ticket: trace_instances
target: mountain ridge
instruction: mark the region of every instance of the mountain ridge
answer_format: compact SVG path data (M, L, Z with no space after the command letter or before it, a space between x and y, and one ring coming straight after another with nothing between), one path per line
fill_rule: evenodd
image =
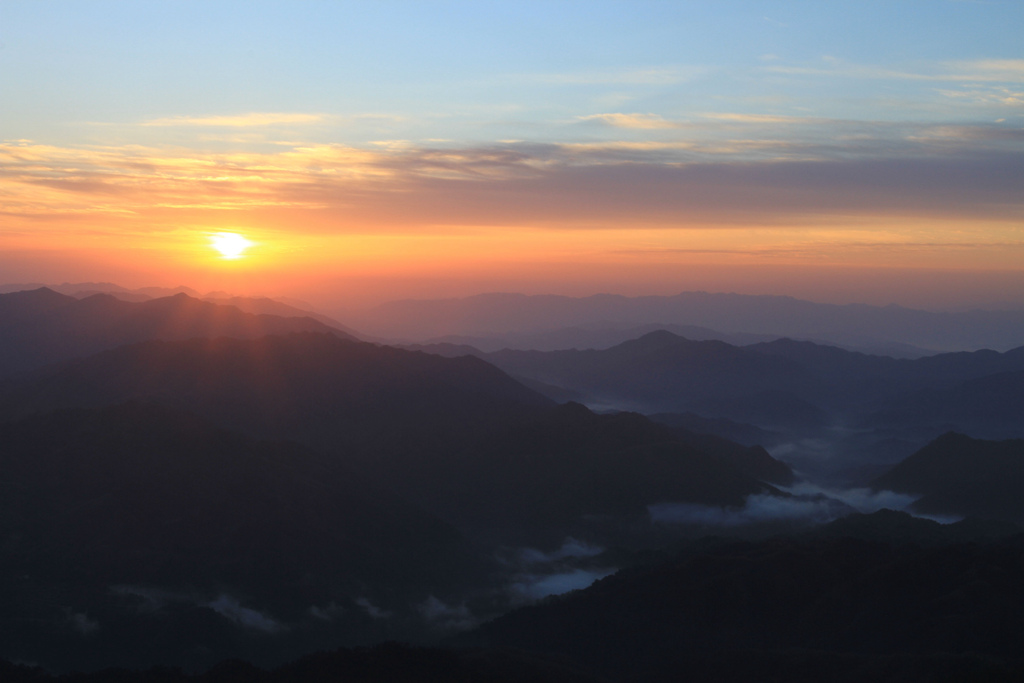
M193 337L232 336L247 338L298 331L328 332L340 337L354 338L344 332L312 319L247 313L236 308L198 300L184 293L140 302L123 301L110 294L98 293L79 299L43 288L0 295L0 375L26 371L51 363L149 339L180 339Z
M893 305L883 307L864 304L822 304L786 296L725 293L685 292L670 296L628 296L601 294L584 297L491 293L462 298L394 301L346 316L354 327L381 338L423 340L453 335L472 336L500 335L513 331L520 333L536 333L573 326L602 324L639 325L655 323L699 326L727 333L765 334L816 339L851 347L880 346L895 343L939 351L974 350L981 348L1007 349L1024 344L1024 310L997 311L933 312Z

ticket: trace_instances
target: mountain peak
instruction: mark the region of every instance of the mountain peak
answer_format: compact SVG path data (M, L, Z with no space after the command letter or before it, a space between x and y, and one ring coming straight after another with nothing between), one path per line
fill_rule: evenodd
M627 350L631 351L644 350L657 350L674 346L690 340L666 330L656 330L643 335L636 339L627 341L614 347L610 350Z

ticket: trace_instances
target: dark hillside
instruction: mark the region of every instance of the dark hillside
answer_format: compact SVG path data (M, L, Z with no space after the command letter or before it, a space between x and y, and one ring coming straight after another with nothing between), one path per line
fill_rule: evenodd
M961 434L947 432L872 482L872 487L920 495L913 508L923 513L960 516L970 516L1024 523L1024 440L989 441L970 438Z
M941 652L948 662L981 654L1000 667L1019 667L1024 644L1024 616L1018 608L1024 598L1024 548L1018 535L996 543L936 544L928 547L839 537L772 540L760 543L699 543L670 561L624 570L586 589L505 615L463 638L462 642L530 650L560 656L623 681L678 681L681 672L692 672L693 680L743 680L740 671L756 680L855 680L854 673L901 663L902 672L889 680L942 680L955 672L927 662ZM717 661L717 671L703 669ZM759 673L753 662L769 668Z
M65 667L125 663L175 662L192 665L229 656L244 656L270 662L310 649L310 641L326 646L334 638L354 642L374 633L373 620L357 602L368 599L382 610L414 612L414 603L479 587L491 565L451 527L360 479L338 463L294 443L259 441L219 429L192 415L159 405L132 403L107 408L61 411L0 425L0 605L0 655Z
M193 411L222 426L261 437L295 439L340 462L371 481L437 513L463 529L502 543L560 543L566 534L587 532L589 520L620 520L626 517L649 525L646 506L663 502L690 502L721 506L741 506L747 494L775 491L767 482L790 483L793 473L758 447L744 447L719 439L677 433L638 415L597 416L579 404L557 407L482 360L472 357L449 358L344 340L322 333L248 340L228 339L151 342L123 347L37 373L5 396L0 405L9 418L61 408L104 406L141 398ZM599 537L618 523L597 523Z
M495 432L462 452L453 463L450 476L427 492L432 497L428 507L453 520L458 519L480 534L499 532L502 543L555 545L568 535L607 543L610 538L625 544L643 542L642 528L650 525L647 506L665 502L683 502L722 507L741 507L749 494L780 494L769 482L790 483L793 476L790 470L758 447L746 447L713 437L678 434L637 414L596 415L581 405L571 403L558 407L540 419ZM625 524L637 538L620 535Z

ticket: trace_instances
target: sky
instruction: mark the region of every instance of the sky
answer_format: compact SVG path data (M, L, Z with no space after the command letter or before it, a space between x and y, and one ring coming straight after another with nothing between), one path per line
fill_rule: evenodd
M0 282L112 281L129 287L187 285L204 291L297 296L326 307L357 306L393 298L459 296L480 292L668 294L691 290L786 294L817 301L891 303L931 308L1024 307L1024 2L1014 0L761 1L441 1L415 0L260 2L191 1L0 0ZM210 245L222 232L242 235L253 244L238 258L225 258Z

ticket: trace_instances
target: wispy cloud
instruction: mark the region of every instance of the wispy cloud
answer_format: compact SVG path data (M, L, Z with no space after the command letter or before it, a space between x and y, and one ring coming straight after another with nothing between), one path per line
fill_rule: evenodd
M154 119L143 123L144 126L165 126L169 127L182 126L218 127L238 128L257 127L281 125L299 125L321 123L328 117L322 114L260 112L246 113L248 114L197 117L179 116Z
M791 124L815 122L821 122L821 119L817 119L805 117L799 117L779 115L757 114L727 113L705 113L704 117L710 119L722 121L742 123L760 123Z
M603 113L577 117L579 121L596 122L619 128L636 129L673 129L682 127L686 124L669 121L658 115L647 113Z
M115 219L142 221L162 210L164 223L174 223L174 212L290 212L291 216L318 215L319 231L353 225L455 225L620 226L818 224L893 216L923 219L1020 220L1024 215L1018 177L1024 158L1024 132L1000 126L876 126L848 123L850 135L840 135L830 122L812 137L723 139L617 140L555 144L517 143L470 146L389 143L367 148L326 144L295 144L258 152L222 152L143 146L67 147L20 142L0 144L0 213L56 221L100 213Z
M1019 83L1024 82L1024 59L985 59L981 60L948 62L944 64L948 71L948 77L952 80L987 81L1015 82Z
M809 75L888 80L908 80L958 82L958 81L1019 83L1024 82L1024 60L1020 59L958 61L935 63L925 70L905 70L853 63L827 56L822 58L821 64L811 65L781 65L777 64L761 67L764 72L793 75Z
M938 90L939 93L949 98L979 105L990 105L1015 107L1024 106L1024 91L1018 90L1003 86L992 86L984 89L980 84L969 89L957 90Z

